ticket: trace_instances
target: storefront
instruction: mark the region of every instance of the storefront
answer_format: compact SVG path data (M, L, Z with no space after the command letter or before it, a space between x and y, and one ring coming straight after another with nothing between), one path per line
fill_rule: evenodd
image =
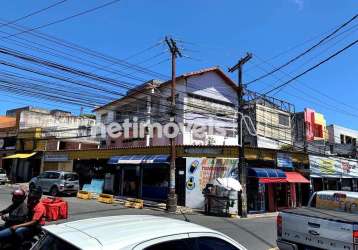
M185 192L185 204L187 207L200 209L204 208L205 199L203 193L203 191L207 184L217 178L231 177L237 179L238 177L237 164L238 160L234 158L225 158L185 157L186 163L186 169L185 173L186 177Z
M33 153L19 153L7 156L2 158L10 167L10 179L15 182L28 182L32 177L36 176L40 173L41 161L41 153L31 152Z
M310 168L311 186L312 191L331 190L358 191L358 162L357 160L334 157L325 157L313 155L309 155Z
M109 158L108 165L105 171L105 188L107 192L122 196L146 199L150 200L163 201L167 200L169 177L169 164L170 159L169 155L131 155L127 156L116 156Z

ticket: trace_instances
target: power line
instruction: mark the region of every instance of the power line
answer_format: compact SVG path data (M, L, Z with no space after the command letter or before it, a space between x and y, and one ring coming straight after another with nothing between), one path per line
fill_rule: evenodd
M356 14L350 19L341 25L336 29L328 35L326 36L317 43L311 47L301 53L287 62L276 68L268 73L265 74L253 80L248 82L247 85L248 85L264 78L276 72L302 57L319 46L335 34L340 30L356 19L358 16L358 14Z
M114 0L103 4L86 10L78 13L61 19L45 24L26 30L10 35L6 37L1 37L0 39L3 39L19 35L25 33L40 29L56 24L63 22L68 20L82 15L87 14L94 11L108 6L118 2L122 0Z
M0 25L0 28L6 27L7 26L18 22L23 20L40 13L50 9L67 1L68 0L62 0L57 2L56 2L48 6L43 8L30 13L24 16L8 22Z
M321 65L325 63L341 53L353 46L358 42L358 39L348 45L342 49L338 51L324 60L313 66L308 69L300 74L299 74L287 81L266 92L263 94L266 95L278 89L279 89L295 80L309 72L315 69Z

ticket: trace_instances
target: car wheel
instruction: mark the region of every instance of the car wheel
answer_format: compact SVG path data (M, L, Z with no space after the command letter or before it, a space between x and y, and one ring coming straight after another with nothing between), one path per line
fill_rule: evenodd
M58 188L55 186L51 188L50 193L51 196L57 196L59 192Z
M36 187L34 183L31 183L29 186L29 191L31 191L35 189Z

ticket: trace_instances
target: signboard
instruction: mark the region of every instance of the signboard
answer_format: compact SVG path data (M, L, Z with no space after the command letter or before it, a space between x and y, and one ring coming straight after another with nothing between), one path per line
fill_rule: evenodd
M16 137L7 137L5 138L1 138L0 141L0 150L3 149L8 150L12 150L16 148Z
M45 154L44 159L45 162L60 162L69 161L69 158L67 154Z
M277 155L277 167L280 168L286 168L293 169L293 166L292 159L291 155L286 153L282 153L278 152Z
M205 199L202 193L203 190L209 182L217 178L222 177L230 177L237 178L238 171L237 164L237 159L229 158L197 158L188 157L186 160L186 206L193 208L204 208L204 201Z
M316 202L316 208L332 210L345 212L354 213L358 213L358 197L347 197L347 195L346 194L337 192L338 193L331 194L327 194L323 193L323 194L318 193L317 195Z
M348 178L358 178L358 163L356 160L352 160L333 157L325 157L309 155L310 171L311 177L325 177Z
M213 156L222 154L223 153L223 149L221 148L212 148L190 147L186 147L185 146L184 151L186 154L205 155L213 155Z

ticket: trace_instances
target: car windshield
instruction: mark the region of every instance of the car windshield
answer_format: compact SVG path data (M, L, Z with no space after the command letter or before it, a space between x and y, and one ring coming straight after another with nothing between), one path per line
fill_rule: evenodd
M65 174L64 177L65 180L72 181L77 181L78 179L78 175L76 174Z
M45 250L49 249L54 250L64 250L62 249L71 250L78 250L80 249L59 238L51 234L47 233L42 237L32 249L35 250Z
M4 169L0 169L0 174L5 174L5 170Z

